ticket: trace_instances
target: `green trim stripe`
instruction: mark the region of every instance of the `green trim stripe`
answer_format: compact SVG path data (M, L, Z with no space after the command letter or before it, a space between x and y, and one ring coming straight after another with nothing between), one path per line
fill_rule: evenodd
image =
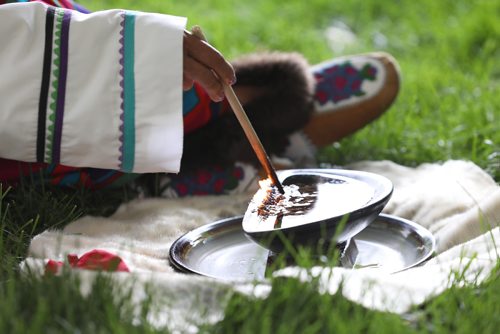
M49 107L50 111L48 115L47 140L45 155L45 162L51 163L53 159L53 149L56 115L56 106L58 98L59 79L60 69L61 34L63 17L64 17L64 10L55 7L55 26L53 42L53 49L52 84L51 82L52 92L50 95L50 102Z
M124 18L124 87L124 98L123 141L123 151L122 170L126 172L132 172L134 166L135 152L135 87L134 64L135 36L135 14L127 11Z

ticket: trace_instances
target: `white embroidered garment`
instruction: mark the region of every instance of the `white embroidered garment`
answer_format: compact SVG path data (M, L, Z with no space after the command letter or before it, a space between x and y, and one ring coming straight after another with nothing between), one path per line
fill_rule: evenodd
M182 80L183 30L187 19L165 15L117 10L111 10L85 14L34 2L1 5L0 10L0 102L0 157L9 159L32 162L53 162L76 167L91 167L121 170L129 172L178 172L182 153L183 131L182 108Z
M370 308L404 313L411 307L444 290L450 285L449 277L450 271L462 271L469 265L465 279L485 278L497 262L500 249L500 188L489 175L472 163L461 161L449 161L443 164L425 164L415 168L409 168L386 161L354 163L350 168L378 173L391 179L395 187L394 194L384 211L416 222L430 229L437 239L437 256L419 267L394 274L390 274L373 269L315 268L313 273L322 277L322 286L324 290L332 293L336 291L340 281L344 280L343 295ZM154 319L157 324L169 324L172 328L193 329L191 325L197 321L212 322L222 317L226 293L233 290L265 295L270 289L266 282L256 287L235 282L225 282L199 276L183 274L174 271L168 264L168 250L174 240L192 229L220 218L243 214L252 193L236 195L196 197L180 199L154 199L138 200L123 205L111 218L85 217L70 224L62 231L46 231L34 238L29 248L29 256L23 265L43 266L47 258L62 260L67 253L81 254L96 248L107 250L120 256L131 270L131 274L117 273L112 275L124 283L129 276L138 281L135 291L139 300L144 292L144 283L149 283L161 291L157 296L167 296L168 301ZM299 268L286 268L275 275L295 276L308 279ZM92 279L95 273L83 272L85 278Z

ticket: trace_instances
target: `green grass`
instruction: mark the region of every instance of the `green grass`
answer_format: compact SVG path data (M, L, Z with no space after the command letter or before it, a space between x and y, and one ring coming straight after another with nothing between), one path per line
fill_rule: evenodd
M35 276L23 276L2 283L0 290L2 297L0 304L0 332L5 333L157 333L145 320L150 307L150 300L144 301L139 307L138 316L131 302L132 289L122 289L105 276L98 276L90 287L88 295L83 295L80 291L80 281L77 275L66 273L60 276L51 276L40 279ZM132 319L137 319L136 324Z
M407 165L456 159L471 160L489 172L496 181L500 181L500 18L500 2L492 0L421 0L379 1L375 0L243 1L220 0L164 1L81 1L91 9L125 8L189 16L189 25L200 24L212 43L229 59L245 53L263 50L299 51L312 63L336 56L329 48L323 32L332 22L343 21L358 36L357 42L343 50L342 55L379 50L393 54L400 63L403 79L402 90L395 104L381 119L350 137L320 152L321 162L340 164L366 159L373 160L388 159ZM21 187L0 195L0 333L73 332L156 332L141 316L132 321L129 292L116 293L115 287L105 278L97 280L91 294L83 296L79 293L78 279L68 274L61 277L38 278L19 274L17 265L25 256L30 238L48 227L62 226L85 214L111 214L118 204L136 195L128 188L93 193L34 187L28 182ZM346 300L339 294L333 296L317 294L316 283L303 284L293 280L275 280L271 295L262 301L239 295L232 297L226 310L226 317L218 324L202 329L208 332L230 332L275 333L367 333L371 332L494 333L500 326L500 281L498 268L485 283L461 286L459 281L454 287L402 317L365 309ZM145 313L150 307L147 301L140 310ZM383 35L386 42L379 44Z

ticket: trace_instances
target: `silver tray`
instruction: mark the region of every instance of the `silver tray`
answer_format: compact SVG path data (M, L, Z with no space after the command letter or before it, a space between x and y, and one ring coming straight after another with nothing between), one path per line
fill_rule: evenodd
M316 179L316 186L329 185L330 191L322 194L318 192L319 188L307 191L317 192L319 197L314 200L314 205L301 214L296 216L286 214L279 219L277 214L271 214L264 219L259 213L258 207L262 202L257 203L252 199L243 218L242 227L248 237L267 248L276 252L281 252L285 247L282 241L282 235L296 246L300 245L309 247L317 245L317 240L321 236L327 239L335 238L336 242L341 244L345 243L369 225L380 213L391 197L393 190L393 183L384 176L368 172L340 169L291 169L279 171L277 175L284 186L304 183L313 186ZM259 189L257 193L261 195L266 194L265 190ZM278 220L282 221L284 225L276 226ZM344 225L342 229L338 229L340 225ZM318 210L309 211L314 207Z
M242 216L222 220L202 226L182 236L173 243L170 249L170 262L173 267L183 272L192 273L210 277L228 280L261 280L265 278L268 267L273 258L273 253L249 239L242 230ZM404 270L418 265L430 258L435 250L435 239L429 231L417 224L399 217L384 214L380 214L370 225L349 241L340 261L339 266L351 268L370 268L392 273Z

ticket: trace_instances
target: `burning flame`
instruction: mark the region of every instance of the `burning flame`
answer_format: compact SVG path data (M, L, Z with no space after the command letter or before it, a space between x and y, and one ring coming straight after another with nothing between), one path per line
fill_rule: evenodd
M303 214L309 210L316 199L316 193L301 192L297 185L288 185L284 187L285 193L281 194L273 184L271 178L267 178L258 181L260 189L256 192L252 200L255 204L258 215L265 219L270 216L297 215Z
M258 181L260 189L261 189L267 192L270 192L272 187L272 180L269 178L265 178L267 179L262 179Z
M258 215L265 217L276 213L277 207L281 201L285 198L284 195L280 194L277 188L273 184L271 178L267 178L258 181L260 189L256 193L253 198L253 202L256 204L257 208Z

